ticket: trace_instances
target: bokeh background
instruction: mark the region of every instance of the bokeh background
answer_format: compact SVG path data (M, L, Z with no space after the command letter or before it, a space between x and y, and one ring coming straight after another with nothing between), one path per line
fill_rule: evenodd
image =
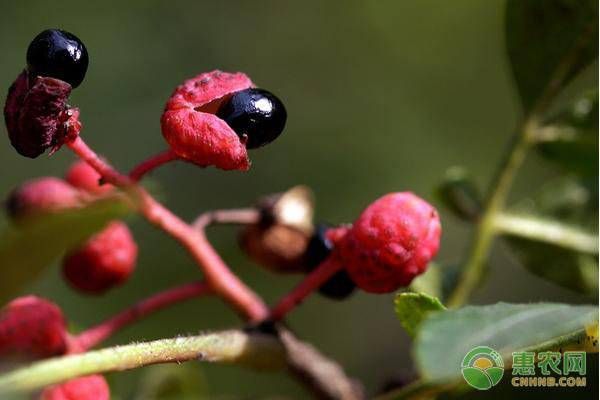
M432 192L448 166L465 165L483 188L489 181L520 115L520 111L503 46L503 0L322 1L172 1L144 0L88 2L76 1L0 1L0 88L5 92L24 65L25 50L32 37L45 28L56 27L74 32L86 43L90 54L90 67L84 84L72 94L72 102L82 109L83 135L89 144L123 170L165 147L158 121L165 101L177 83L200 72L215 69L247 72L257 84L281 96L290 114L286 131L275 144L252 152L253 168L247 173L202 169L182 163L172 164L154 173L149 184L174 211L188 220L206 209L246 206L259 196L303 183L312 187L317 195L317 219L334 223L352 221L369 202L388 191L410 190L439 205ZM410 341L394 317L392 295L357 294L341 304L313 296L288 319L298 334L341 362L350 374L363 380L369 393L375 393L392 377L411 375ZM103 297L83 297L70 290L61 279L57 263L26 290L52 299L62 306L76 328L85 327L162 288L198 278L198 271L181 247L139 218L129 220L141 249L136 275L124 286ZM510 252L500 242L494 249L486 282L473 298L474 303L550 301L585 302L585 298L534 277L520 267ZM209 398L306 398L306 392L284 374L263 373L233 367L187 363L187 367ZM194 300L165 311L112 338L113 344L236 326L240 325L234 314L216 299ZM212 241L235 271L271 303L290 289L299 278L275 276L248 261L237 247L235 228L215 228L209 233ZM4 196L17 184L36 175L62 175L74 158L67 150L34 161L20 157L10 146L3 126L0 141L0 195ZM444 234L438 261L443 265L459 264L468 246L471 229L441 208ZM149 374L166 367L156 367L109 375L115 399L135 399ZM514 190L518 196L557 172L534 156L529 158Z

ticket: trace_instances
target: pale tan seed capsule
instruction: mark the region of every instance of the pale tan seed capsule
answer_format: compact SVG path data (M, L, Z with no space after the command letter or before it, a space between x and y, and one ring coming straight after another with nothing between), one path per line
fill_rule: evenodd
M258 201L257 207L261 212L261 219L259 223L247 226L240 232L239 241L242 248L252 259L269 270L281 273L297 273L304 272L306 268L304 257L307 246L314 229L313 223L314 207L313 193L307 186L296 186L285 192L270 195Z

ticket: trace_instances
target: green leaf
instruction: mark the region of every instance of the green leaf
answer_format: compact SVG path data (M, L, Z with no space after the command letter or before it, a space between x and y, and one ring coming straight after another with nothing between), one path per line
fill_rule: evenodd
M590 295L596 295L598 290L598 265L597 254L584 253L567 247L562 247L543 242L530 239L512 236L508 236L507 240L516 252L525 268L534 274L567 288ZM545 185L542 189L534 198L524 200L514 208L516 213L535 216L556 221L579 230L597 235L599 230L597 225L598 217L598 192L597 181L587 181L570 177L565 177Z
M593 61L597 56L597 47L598 27L597 23L598 7L598 0L508 0L505 19L507 50L519 94L525 111L530 111L540 97L548 90L555 93L563 87L584 67Z
M421 325L415 346L415 357L423 378L428 381L453 381L461 378L461 360L470 350L477 346L487 346L497 351L506 359L510 360L511 352L541 345L550 345L553 341L578 331L584 332L585 326L598 320L598 308L594 306L576 306L548 303L526 304L515 304L499 303L494 305L484 306L468 306L461 309L432 314Z
M411 337L414 337L417 333L419 326L427 316L434 312L444 310L446 309L439 299L423 293L405 292L396 295L394 303L395 303L395 310L399 320L402 325Z
M576 99L566 110L562 112L546 126L540 130L541 140L537 147L541 155L547 159L557 163L568 171L577 173L586 176L598 176L598 137L598 90L595 89Z
M66 250L74 246L102 228L110 220L125 216L129 211L129 207L121 198L115 197L94 202L82 207L44 215L12 226L0 234L0 303L4 302L19 292L24 285L33 279L48 265L63 254Z

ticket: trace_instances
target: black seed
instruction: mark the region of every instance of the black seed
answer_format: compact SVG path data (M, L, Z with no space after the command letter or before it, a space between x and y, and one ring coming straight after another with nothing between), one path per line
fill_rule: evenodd
M356 286L348 274L345 269L341 270L334 275L319 288L319 293L326 297L336 300L341 300L345 299L351 295L356 288Z
M326 235L329 226L321 224L316 227L315 231L309 241L305 255L305 263L310 271L312 270L324 261L329 255L333 249L333 245Z
M241 138L245 135L247 138L246 148L251 149L261 147L275 140L282 132L286 123L287 115L284 105L274 94L262 89L250 88L234 93L230 98L221 105L216 115L225 121Z
M313 270L327 258L333 249L333 245L326 235L326 233L329 227L325 225L319 225L310 240L305 255L305 261L309 272ZM350 278L345 269L342 269L335 274L319 288L319 293L328 298L338 300L343 300L352 294L356 287L354 283Z
M86 47L79 38L68 32L56 29L48 29L37 35L30 44L27 50L27 63L29 72L31 76L40 76L56 78L67 82L74 88L80 85L84 78L87 70L89 61Z

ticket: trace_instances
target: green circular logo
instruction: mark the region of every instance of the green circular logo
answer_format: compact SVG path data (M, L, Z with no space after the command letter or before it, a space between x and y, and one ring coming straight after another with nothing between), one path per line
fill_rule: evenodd
M466 354L462 361L461 368L462 374L466 382L471 386L479 390L487 390L496 385L502 378L504 371L504 365L503 360L499 353L491 348L486 346L479 346L474 348Z

